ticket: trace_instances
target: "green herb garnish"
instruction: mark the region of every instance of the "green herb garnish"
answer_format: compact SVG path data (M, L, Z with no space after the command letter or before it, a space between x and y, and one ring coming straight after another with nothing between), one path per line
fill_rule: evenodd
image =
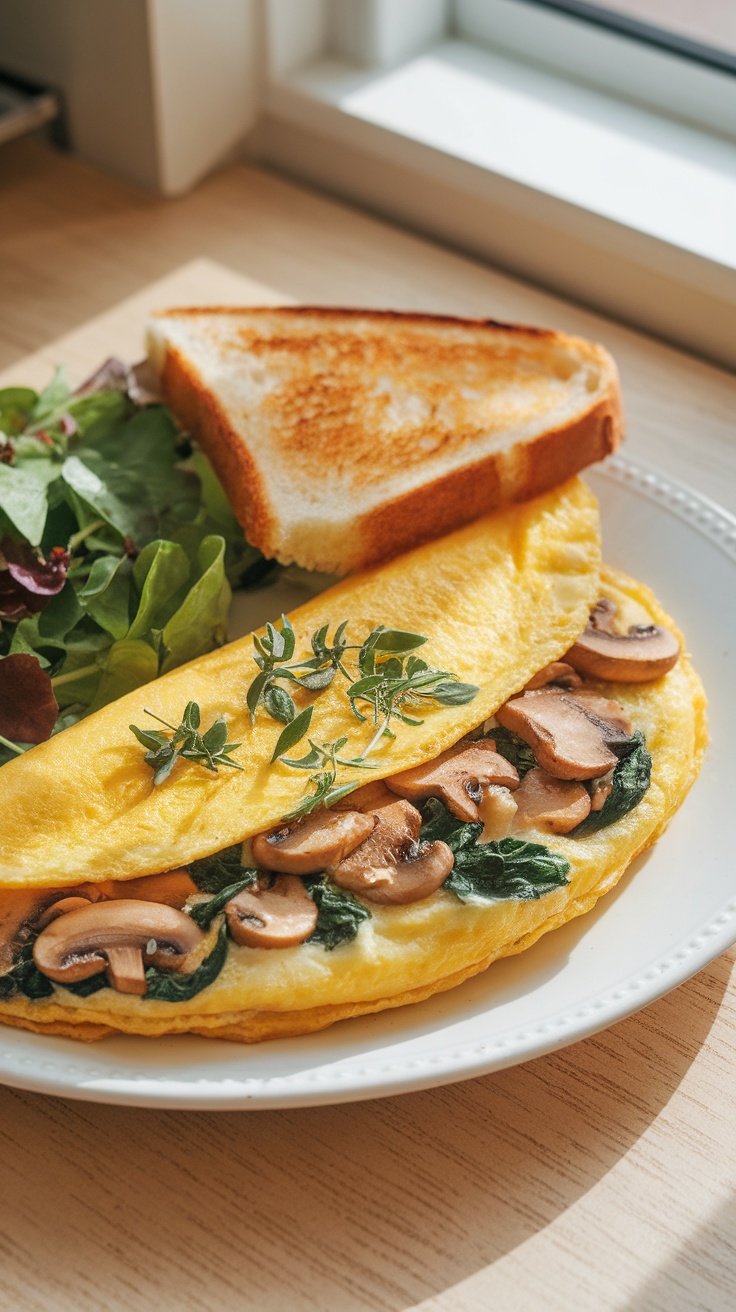
M218 716L204 735L199 732L201 715L198 703L191 701L187 704L180 726L175 727L145 708L145 713L172 731L171 735L155 730L141 729L133 725L128 726L132 733L147 750L144 759L154 772L153 784L157 786L167 779L179 759L196 762L215 774L221 764L242 770L242 766L229 759L229 754L239 747L239 743L227 742L227 726L222 716Z
M395 718L414 726L424 721L408 714L408 708L424 709L431 705L460 705L472 700L478 691L477 686L461 683L453 672L433 669L413 653L427 641L426 637L406 631L378 627L360 644L347 643L347 621L340 622L330 643L328 623L311 635L312 657L292 662L296 643L295 633L286 616L282 616L279 629L269 623L262 638L254 635L254 659L260 671L249 687L246 699L252 722L261 704L271 718L286 725L275 744L271 759L293 768L311 770L312 791L287 818L308 814L319 805L329 806L357 785L336 785L337 767L372 768L367 759L383 737L395 737L390 725ZM316 694L330 686L338 672L347 680L346 693L355 717L364 722L371 719L377 728L370 742L358 756L344 757L340 754L348 739L320 744L309 738L310 752L298 760L285 755L306 735L312 722L313 704L298 713L290 692L279 680ZM357 652L357 669L351 673L346 664L348 652Z
M472 700L479 691L477 686L460 682L454 672L434 669L412 653L428 640L423 636L378 627L370 634L361 648L358 659L360 677L348 687L347 694L354 714L361 720L371 719L378 729L362 755L369 755L383 736L394 737L390 726L394 717L414 727L424 722L406 713L408 708L424 710L433 704L448 706L462 705ZM358 709L358 702L370 707L370 717Z
M452 891L462 900L480 899L486 901L509 900L535 900L549 892L568 883L569 861L542 845L512 838L478 843L484 826L480 823L465 823L454 817L439 799L429 799L423 809L423 824L420 833L420 842L441 840L447 843L455 856L455 863L443 886Z
M367 769L377 768L374 763L366 761L363 756L356 758L343 757L339 754L348 740L346 736L334 742L319 744L309 738L310 750L304 757L297 759L281 757L281 763L291 768L311 771L309 781L313 789L284 819L291 819L309 814L318 806L330 807L357 787L357 782L340 785L336 785L337 767Z
M621 757L612 777L612 790L600 811L591 811L583 821L571 831L570 837L583 837L618 821L636 807L647 791L651 782L652 759L646 748L644 734L638 730L628 741L613 748Z
M356 898L351 893L336 886L325 876L316 880L305 880L308 892L318 907L318 920L314 931L307 941L320 944L327 950L333 950L337 947L354 939L362 923L371 917L371 913L367 906Z
M246 699L253 723L258 706L262 704L271 718L288 725L297 715L296 707L288 689L281 687L278 681L285 681L312 693L322 692L331 684L339 668L348 680L350 676L343 663L344 652L348 649L345 638L347 620L338 626L331 644L328 641L329 624L325 624L311 636L313 656L290 664L295 648L295 633L286 616L282 615L279 629L268 623L264 637L254 636L254 660L260 671L249 687Z

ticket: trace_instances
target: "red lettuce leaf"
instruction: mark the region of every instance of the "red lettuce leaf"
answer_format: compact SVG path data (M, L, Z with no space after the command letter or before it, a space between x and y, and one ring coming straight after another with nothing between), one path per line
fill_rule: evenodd
M63 547L53 547L47 558L25 543L5 538L0 545L6 564L6 569L0 571L0 618L16 620L43 610L51 598L61 592L66 580L70 557Z
M51 736L59 711L49 675L42 668L35 656L28 653L15 653L0 660L0 734L13 742L38 744Z

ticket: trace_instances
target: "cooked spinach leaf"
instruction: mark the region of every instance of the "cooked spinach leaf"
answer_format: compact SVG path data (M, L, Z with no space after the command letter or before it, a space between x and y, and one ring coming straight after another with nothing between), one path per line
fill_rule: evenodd
M349 892L338 887L325 877L306 882L308 891L318 908L318 920L314 931L307 941L319 944L329 951L354 939L362 923L371 917L371 910Z
M84 998L91 996L106 987L108 987L108 983L105 971L101 970L100 972L84 980L62 986L77 996Z
M513 732L497 724L486 735L495 741L497 751L515 767L521 779L531 769L536 767L537 763L533 753L531 747Z
M242 865L241 858L242 845L240 843L206 857L193 861L188 868L192 879L201 893L217 894L244 877L246 870Z
M39 971L33 959L33 942L29 941L22 948L10 971L0 978L0 998L4 999L19 993L32 1000L36 1000L50 997L54 991L54 984Z
M217 978L225 962L228 947L226 927L224 923L219 932L214 949L198 968L188 975L178 971L162 971L152 965L145 970L146 990L145 998L169 1002L186 1002L201 992Z
M258 870L242 868L242 877L219 891L208 902L195 905L189 912L192 919L204 930L209 928L214 917L222 911L230 900L243 890L255 882L258 876Z
M600 811L591 811L586 819L571 831L570 837L582 837L606 827L621 819L638 805L649 787L651 779L652 759L646 748L644 734L638 730L623 746L615 749L621 758L613 773L612 790Z
M424 808L424 821L420 834L420 841L434 841L440 839L449 845L455 857L455 865L443 886L456 894L461 900L480 899L489 901L506 900L535 900L549 892L568 883L569 861L542 845L511 837L482 844L478 842L483 826L476 823L467 824L455 818L438 799L429 799Z

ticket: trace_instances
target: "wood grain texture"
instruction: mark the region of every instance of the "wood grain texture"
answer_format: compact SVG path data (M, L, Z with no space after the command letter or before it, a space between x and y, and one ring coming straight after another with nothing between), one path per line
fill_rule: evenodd
M364 1104L286 1112L184 1113L125 1110L0 1090L0 1251L3 1261L0 1308L86 1312L211 1309L468 1312L495 1307L508 1312L694 1312L724 1312L736 1305L736 1171L734 950L664 999L601 1035L524 1066L452 1087ZM260 284L259 300L355 304L509 318L594 336L615 354L621 369L630 423L629 449L736 509L736 381L725 372L271 175L240 166L219 174L182 201L157 201L25 140L0 151L0 360L6 381L43 381L54 358L82 373L107 352L136 353L145 311L165 299L237 300L231 274L202 258L219 261Z

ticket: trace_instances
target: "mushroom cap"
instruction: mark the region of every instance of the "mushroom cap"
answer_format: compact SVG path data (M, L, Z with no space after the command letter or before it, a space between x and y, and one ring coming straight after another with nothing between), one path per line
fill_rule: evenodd
M598 602L582 635L566 654L564 660L581 673L608 680L629 683L647 682L661 677L674 666L681 654L678 639L667 629L654 624L632 625L625 634L616 633L613 628L616 607L611 601L603 599Z
M422 824L421 814L408 800L396 798L382 783L373 790L369 813L374 817L374 827L362 844L340 862L329 868L330 877L338 884L342 878L350 878L351 872L374 866L385 866L398 861L416 844Z
M535 674L524 687L523 691L533 691L551 684L572 689L578 689L583 681L580 676L571 665L563 661L556 661L549 664Z
M527 772L515 796L517 811L515 822L515 829L534 828L562 834L570 831L585 819L591 810L591 798L583 783L555 778L542 768L533 768Z
M336 884L373 902L388 904L405 904L423 899L440 888L453 866L454 856L448 846L441 841L419 845L417 841L421 826L421 814L408 800L395 798L383 785L369 785L363 791L375 820L375 827L366 840L347 857L330 870L330 876Z
M279 874L270 885L261 881L244 889L226 904L225 910L229 931L235 942L243 946L271 949L292 947L304 942L313 932L317 923L318 909L300 878L294 875Z
M392 792L411 800L421 800L431 797L439 798L457 818L466 822L478 822L480 818L478 807L483 786L495 784L513 789L519 786L519 776L513 765L496 751L492 738L485 738L474 741L463 742L444 752L434 760L387 778L384 782Z
M560 690L545 688L513 698L497 711L496 718L501 725L511 730L529 744L539 765L557 778L583 780L605 774L617 764L617 758L607 743L621 740L623 735L612 725L596 717L573 695Z
M64 983L78 982L106 970L110 981L117 987L112 959L118 949L134 949L140 962L150 940L156 941L156 963L178 969L189 953L199 947L204 936L195 922L181 911L162 903L120 899L95 903L60 916L43 929L34 943L33 958L39 970L53 980ZM119 991L141 991L123 988Z
M253 838L251 846L253 859L258 867L294 875L304 875L318 872L336 864L356 848L371 833L376 821L372 815L349 809L332 811L321 808L296 823L277 826Z

